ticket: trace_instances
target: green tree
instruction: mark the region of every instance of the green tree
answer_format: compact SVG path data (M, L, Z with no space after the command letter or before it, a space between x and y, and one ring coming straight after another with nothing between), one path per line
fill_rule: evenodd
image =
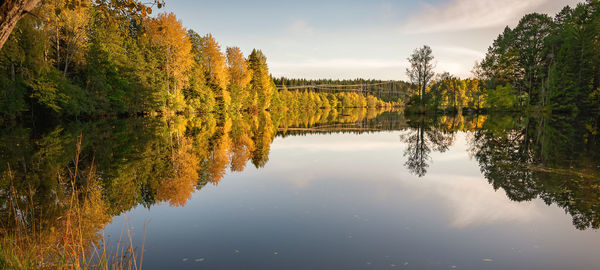
M259 50L254 49L250 55L248 60L249 64L249 68L251 73L249 105L250 108L256 110L264 110L270 107L271 98L275 89L274 81L270 77L266 61L266 56ZM309 102L307 98L306 103Z

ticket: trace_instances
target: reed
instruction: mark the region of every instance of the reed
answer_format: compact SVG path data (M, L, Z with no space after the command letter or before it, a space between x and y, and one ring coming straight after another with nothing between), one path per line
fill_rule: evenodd
M8 217L0 229L0 269L98 269L113 270L118 269L139 270L142 266L147 221L144 227L141 247L137 250L133 240L134 234L127 215L124 215L124 222L121 235L114 246L106 238L103 228L112 219L107 213L107 207L102 198L102 192L95 171L93 158L90 167L85 169L80 167L80 158L82 137L81 133L77 140L75 153L72 165L64 169L64 173L56 175L59 186L65 190L66 197L57 203L61 213L57 218L45 214L43 207L36 207L35 192L30 185L26 192L18 192L15 183L27 180L17 178L10 165L2 177L8 180L9 188L5 192L8 198L7 212Z

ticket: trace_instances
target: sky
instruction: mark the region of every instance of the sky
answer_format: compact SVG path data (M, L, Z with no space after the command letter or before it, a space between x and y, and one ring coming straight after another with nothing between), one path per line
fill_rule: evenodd
M487 49L505 26L514 27L526 13L536 12L554 15L566 5L576 6L579 0L394 0L383 1L375 0L307 0L299 1L277 0L211 0L166 0L166 6L158 12L174 12L186 28L194 30L200 34L212 33L225 51L225 47L238 46L247 56L254 48L261 49L267 57L271 75L276 77L349 79L358 78L390 80L406 80L407 58L415 48L428 44L433 49L436 65L436 72L447 72L465 78L470 76L475 61L482 59Z

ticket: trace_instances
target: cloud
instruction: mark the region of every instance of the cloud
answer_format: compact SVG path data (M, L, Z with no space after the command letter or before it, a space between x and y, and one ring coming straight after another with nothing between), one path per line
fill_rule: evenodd
M517 202L509 200L503 190L494 190L489 183L480 177L471 177L462 175L442 174L437 174L429 173L426 181L403 180L403 183L410 189L412 193L423 198L437 198L447 214L448 223L451 227L460 228L476 227L482 225L502 223L512 223L516 222L525 223L541 218L541 213L546 206L540 201ZM435 160L439 162L442 160Z
M421 12L408 19L402 27L402 30L407 33L433 33L447 31L459 31L503 26L516 24L521 17L530 12L545 12L552 13L562 6L576 2L573 0L568 0L558 6L555 0L452 0L443 6L428 4L424 4Z
M288 27L288 31L294 34L299 35L312 35L315 31L306 21L301 19L297 19Z

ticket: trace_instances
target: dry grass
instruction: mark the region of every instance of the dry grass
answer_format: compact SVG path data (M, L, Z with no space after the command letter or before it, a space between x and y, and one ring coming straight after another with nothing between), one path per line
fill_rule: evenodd
M8 169L4 176L10 181L8 207L9 211L7 224L1 224L0 233L0 269L119 269L138 270L142 267L146 222L141 247L138 251L134 245L132 229L125 214L121 236L112 250L104 234L103 227L111 221L112 217L107 214L107 207L102 198L102 190L97 181L93 164L84 172L79 166L82 136L80 135L77 142L77 147L72 166L65 169L65 176L57 175L59 184L67 190L65 200L56 203L62 211L60 215L49 220L45 215L43 207L36 208L36 204L34 199L35 193L31 187L25 195L16 191L15 186L16 177L9 164Z

